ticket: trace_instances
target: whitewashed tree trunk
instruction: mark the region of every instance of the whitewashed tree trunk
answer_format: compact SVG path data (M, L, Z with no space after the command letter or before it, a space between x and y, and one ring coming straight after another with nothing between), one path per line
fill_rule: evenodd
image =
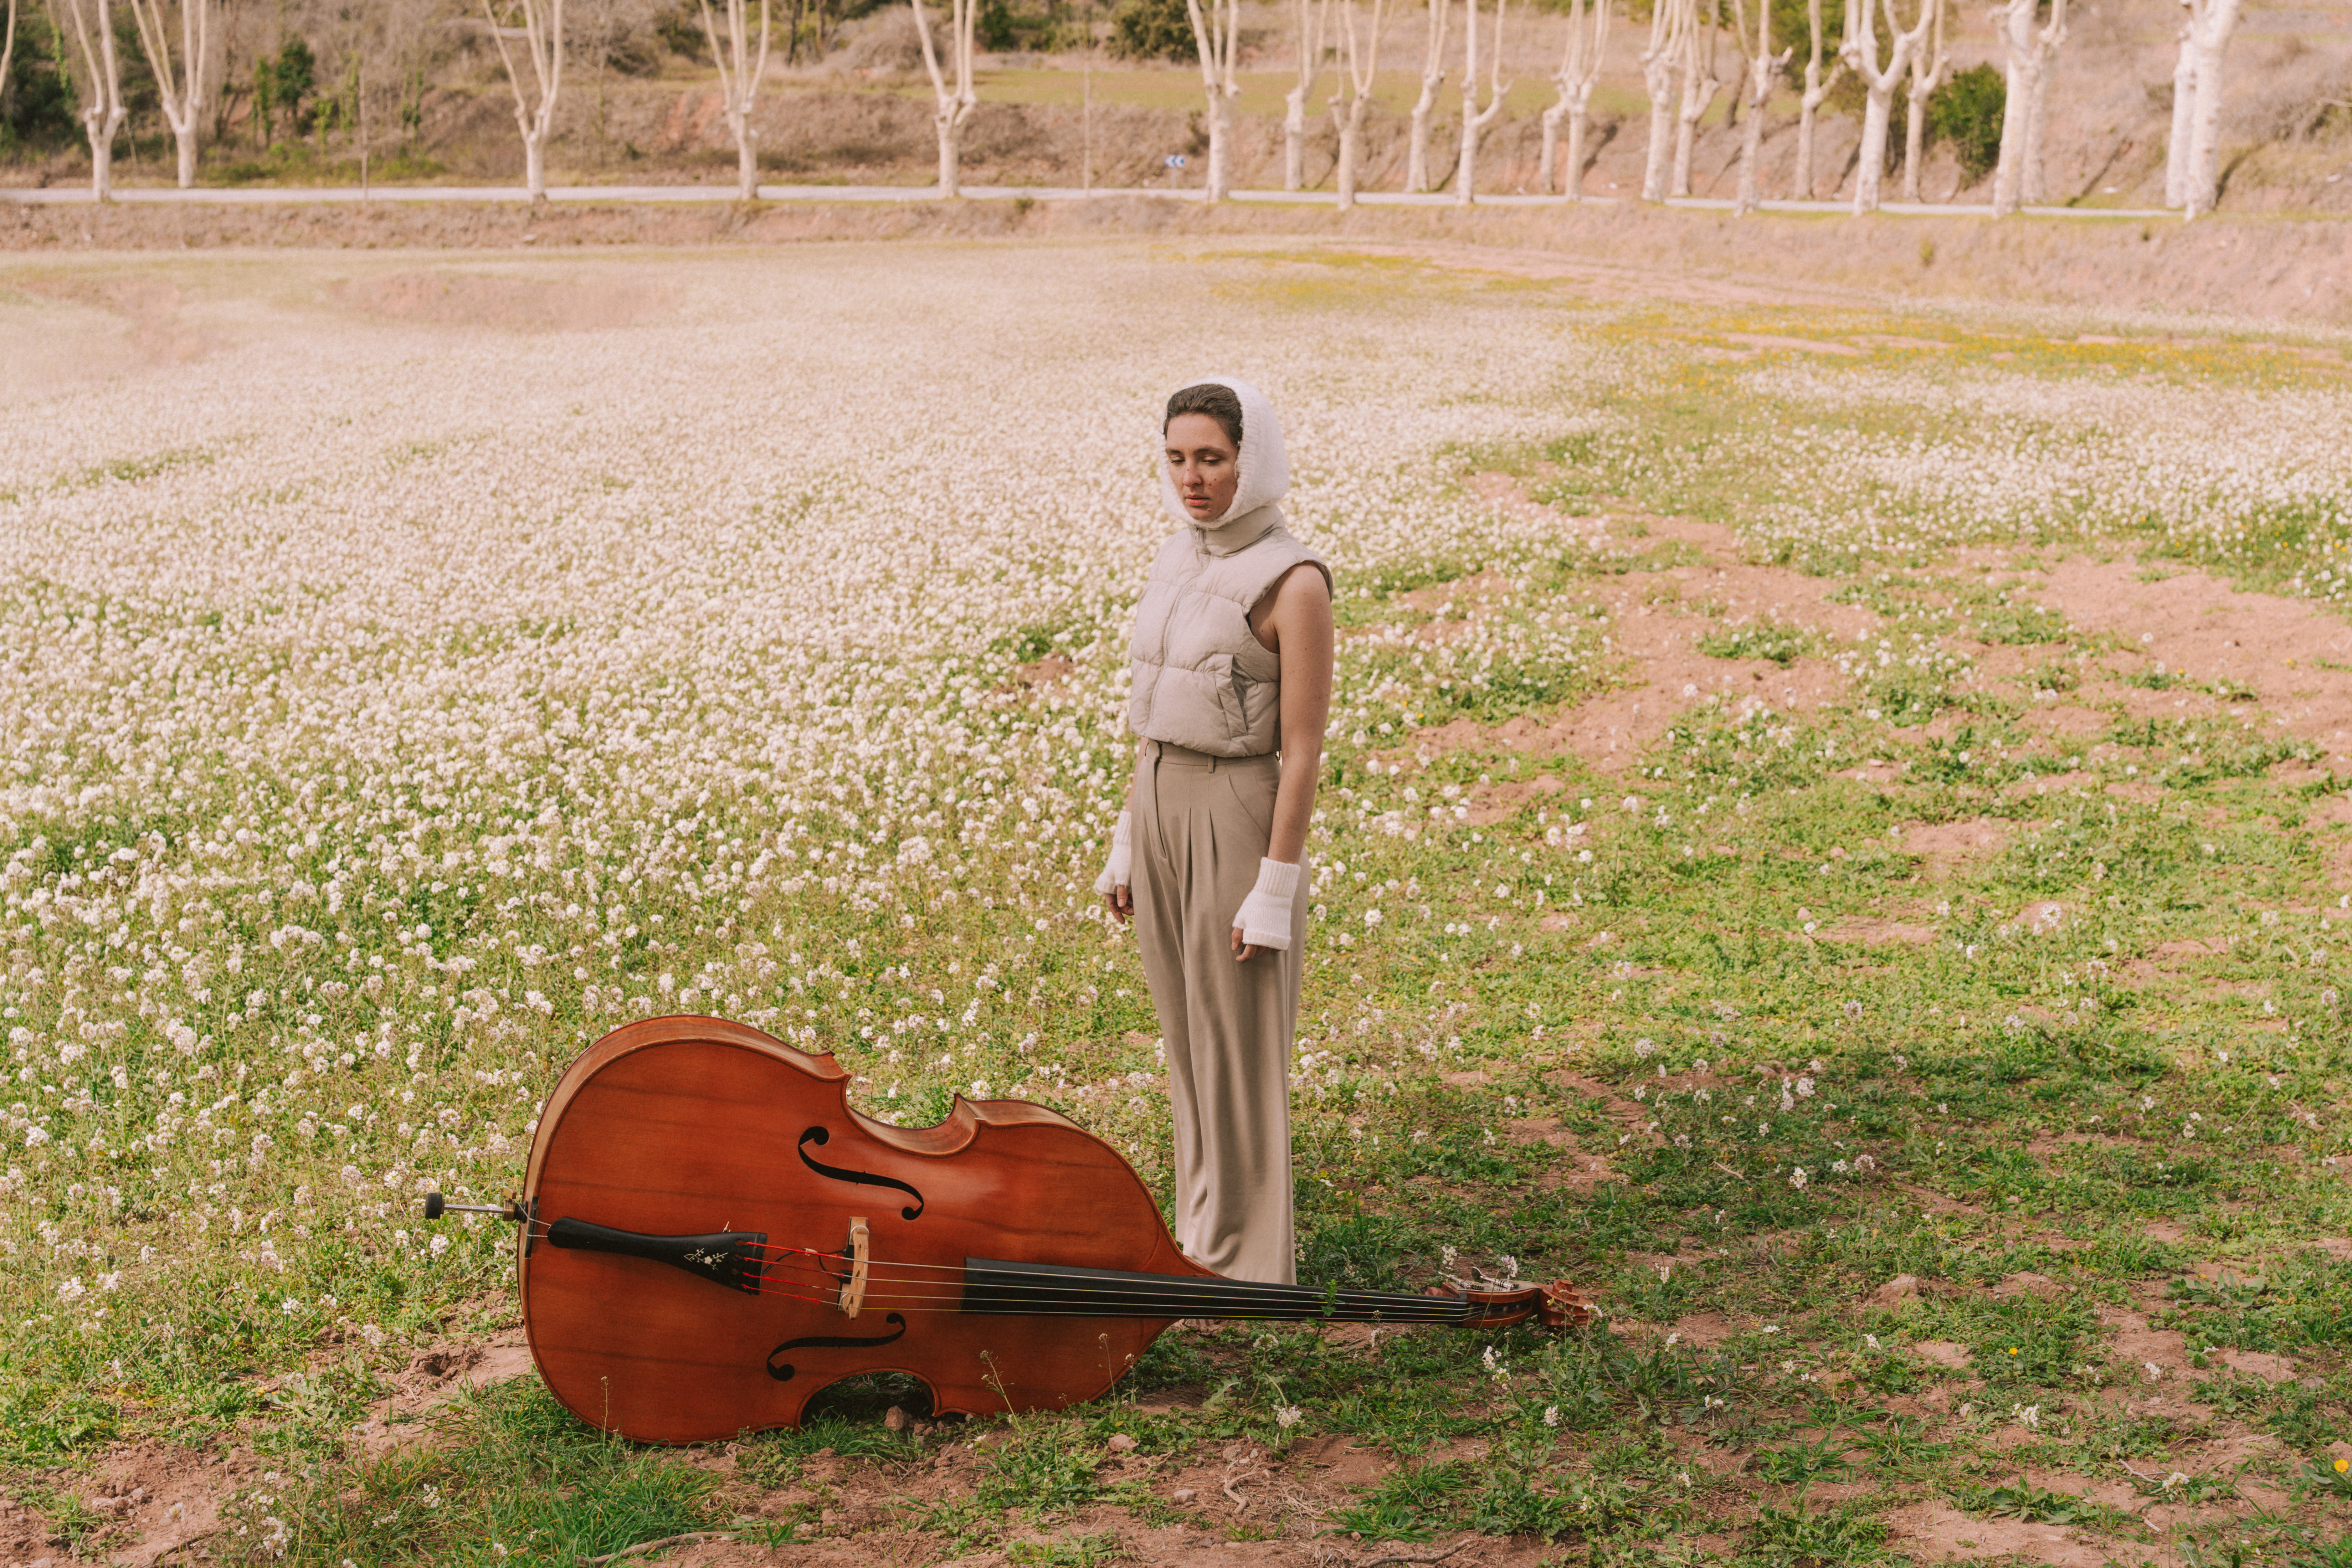
M1410 193L1422 193L1430 189L1428 153L1429 123L1445 73L1442 63L1452 0L1428 0L1421 91L1411 111L1405 189Z
M1293 0L1294 33L1297 42L1294 85L1285 94L1285 191L1295 192L1303 188L1307 101L1321 69L1328 16L1328 0Z
M484 0L485 15L514 97L516 120L526 147L526 187L534 205L546 203L545 149L560 89L564 58L562 0L509 0L508 15L520 11L521 26L500 23L496 7L500 0ZM524 42L532 71L532 94L528 97L509 47L509 37Z
M749 26L749 0L726 0L728 26L723 44L709 0L700 0L700 15L719 79L724 111L739 153L739 199L748 202L757 198L757 130L751 121L753 105L768 58L771 35L768 0L760 0L757 47L752 47Z
M1654 203L1665 199L1670 171L1675 107L1672 99L1676 58L1688 25L1685 18L1695 11L1695 0L1654 0L1649 44L1641 56L1645 89L1650 103L1650 121L1641 199Z
M1240 32L1240 0L1186 0L1208 101L1209 140L1209 164L1204 183L1204 198L1211 203L1224 201L1230 194L1233 102L1240 90L1234 75ZM959 4L971 5L974 0L958 0Z
M2197 106L2189 119L2189 174L2182 202L2183 216L2193 218L2213 210L2214 204L2221 199L2221 65L2230 47L2230 35L2238 30L2238 0L2193 0L2188 15L2197 47Z
M2187 205L2191 128L2194 110L2196 50L2193 26L2184 22L2175 67L2169 134L2168 139L2165 205L2176 210Z
M0 33L0 85L9 81L9 70L13 61L13 51L16 32L18 0L7 0L6 16L4 33Z
M1542 163L1539 182L1545 194L1562 194L1571 202L1581 201L1585 143L1591 101L1601 72L1613 0L1569 0L1567 38L1561 65L1554 79L1559 97L1542 115ZM1564 193L1559 158L1561 123L1568 124Z
M1842 59L1832 59L1826 76L1823 72L1823 26L1821 0L1809 0L1811 49L1801 101L1793 196L1801 200L1813 199L1815 185L1815 132L1819 109L1845 70Z
M1501 80L1502 34L1507 0L1497 0L1493 32L1486 107L1479 109L1477 0L1466 0L1466 35L1461 133L1458 153L1455 205L1466 207L1474 201L1476 151L1485 130L1501 114L1509 86Z
M68 14L83 68L81 87L87 99L81 115L92 156L92 191L98 202L111 202L112 142L126 118L113 25L108 0L61 0Z
M1934 14L1934 25L1927 43L1913 54L1907 94L1903 185L1903 200L1914 204L1921 201L1922 165L1925 154L1925 121L1928 99L1945 79L1950 61L1945 36L1945 12L1947 0L1926 0Z
M1841 52L1845 63L1863 79L1866 90L1864 115L1852 209L1855 216L1876 211L1881 204L1893 90L1908 70L1912 54L1924 45L1934 0L1923 0L1919 20L1910 28L1903 29L1893 10L1893 0L1860 0L1847 11L1848 29ZM1889 58L1880 63L1873 13L1882 5L1894 36Z
M1339 153L1337 174L1338 204L1343 210L1354 206L1362 161L1362 126L1375 83L1385 0L1372 0L1368 43L1360 50L1353 0L1341 0L1344 62L1347 87L1350 89L1343 114L1336 93L1330 107L1339 132Z
M1757 209L1759 202L1759 164L1765 108L1772 89L1773 79L1793 55L1793 48L1784 50L1776 58L1771 52L1769 0L1757 0L1757 19L1752 39L1747 25L1746 0L1734 0L1736 33L1741 42L1746 66L1748 116L1744 129L1735 203L1735 216L1744 216Z
M199 122L205 105L204 82L209 24L210 0L181 0L179 56L175 66L163 0L130 0L140 41L156 87L160 109L175 139L177 186L189 189L194 184ZM0 82L5 79L5 68L0 68Z
M2000 148L1994 177L1992 205L1994 216L2006 216L2017 211L2022 188L2022 166L2026 139L2025 121L2028 111L2028 79L2038 64L2030 43L2035 7L2034 0L2006 0L2005 5L1994 15L2003 49L2005 90Z
M978 103L972 79L978 0L948 0L949 68L953 73L952 88L941 63L922 0L910 0L926 68L935 91L934 122L938 146L937 190L940 199L954 199L960 196L961 133Z
M2052 18L2045 27L2035 29L2037 0L2008 0L1995 16L2004 56L2006 91L2000 156L1995 173L1992 205L1995 217L2013 215L2023 201L2038 199L2040 116L2044 78L2065 33L2064 0L2052 0Z
M2058 57L2066 37L2064 0L2053 0L2051 21L2037 32L2033 46L2037 58L2024 129L2026 141L2021 173L2022 203L2033 205L2046 204L2050 198L2044 155L2044 132L2048 95L2056 69Z
M1689 0L1690 24L1685 32L1677 63L1680 84L1670 188L1670 195L1683 198L1692 195L1691 172L1696 125L1724 84L1717 71L1717 15L1714 0Z

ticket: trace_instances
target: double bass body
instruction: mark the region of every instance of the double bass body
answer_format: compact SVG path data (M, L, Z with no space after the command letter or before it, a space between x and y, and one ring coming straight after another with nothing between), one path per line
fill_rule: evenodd
M797 1423L808 1400L829 1384L861 1373L902 1372L929 1385L937 1410L980 1414L1066 1405L1107 1390L1166 1326L1166 1318L991 1315L960 1312L966 1258L1017 1260L1168 1276L1208 1276L1175 1248L1147 1190L1117 1152L1056 1112L1022 1100L956 1101L950 1116L929 1129L896 1129L847 1106L848 1075L828 1056L812 1056L740 1024L675 1016L624 1026L591 1047L562 1076L541 1117L521 1198L520 1284L532 1354L555 1397L586 1422L644 1440L690 1443ZM691 1238L688 1263L631 1252L613 1237ZM869 1275L856 1279L852 1226L862 1219Z

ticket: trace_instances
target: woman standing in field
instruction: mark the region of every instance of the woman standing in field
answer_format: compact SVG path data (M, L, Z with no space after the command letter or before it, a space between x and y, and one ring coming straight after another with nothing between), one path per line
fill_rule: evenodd
M1115 919L1136 921L1142 963L1165 1038L1176 1153L1174 1237L1190 1258L1230 1278L1287 1283L1295 1279L1287 1079L1300 989L1309 873L1304 857L1333 683L1334 645L1329 567L1287 531L1277 505L1289 478L1279 425L1265 396L1240 380L1217 376L1175 392L1163 414L1163 505L1181 525L1162 546L1136 612L1129 724L1139 739L1136 773L1098 888Z

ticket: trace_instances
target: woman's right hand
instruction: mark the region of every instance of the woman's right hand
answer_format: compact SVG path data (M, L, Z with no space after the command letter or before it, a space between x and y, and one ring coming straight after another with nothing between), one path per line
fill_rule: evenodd
M1131 814L1123 809L1115 825L1110 849L1105 869L1095 884L1096 890L1105 898L1107 910L1115 921L1123 923L1133 917L1133 902L1129 879L1131 875L1132 853L1130 832Z

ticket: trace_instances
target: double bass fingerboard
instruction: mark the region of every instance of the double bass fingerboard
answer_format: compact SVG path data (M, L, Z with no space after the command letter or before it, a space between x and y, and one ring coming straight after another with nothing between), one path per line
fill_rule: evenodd
M1244 1281L1212 1277L1182 1277L967 1258L961 1310L963 1314L1131 1318L1195 1318L1246 1321L1469 1324L1487 1315L1479 1304L1461 1297L1432 1297Z

